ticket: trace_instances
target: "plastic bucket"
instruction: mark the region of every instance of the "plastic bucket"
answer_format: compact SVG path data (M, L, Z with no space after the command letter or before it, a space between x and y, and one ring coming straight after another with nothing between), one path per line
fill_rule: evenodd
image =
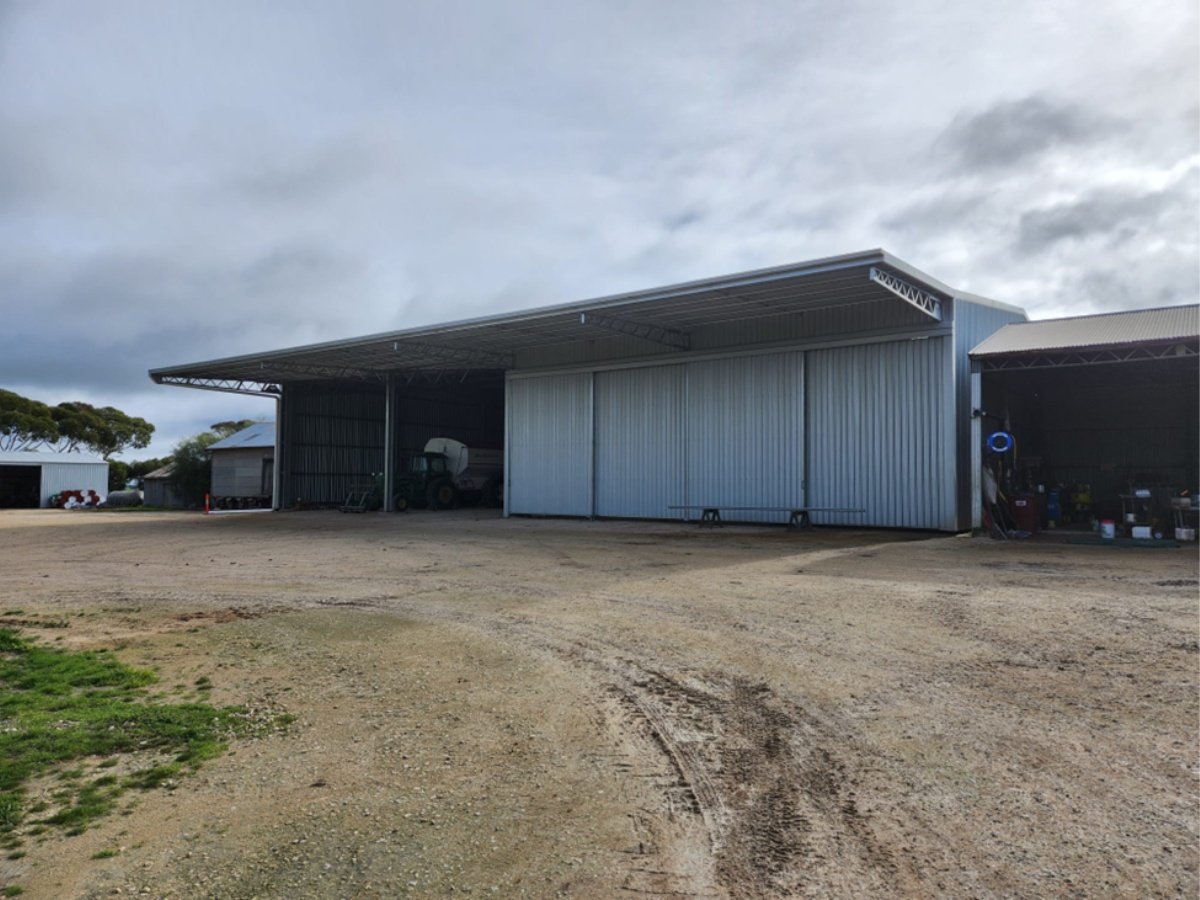
M1115 521L1111 519L1102 519L1100 522L1100 534L1103 539L1110 540L1115 538Z

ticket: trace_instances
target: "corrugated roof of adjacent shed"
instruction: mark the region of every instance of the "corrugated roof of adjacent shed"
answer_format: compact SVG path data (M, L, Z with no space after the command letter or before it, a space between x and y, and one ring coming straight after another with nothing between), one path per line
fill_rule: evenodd
M255 423L211 445L208 450L250 449L274 447L275 439L275 424L272 420Z
M74 452L40 451L0 451L0 464L6 465L21 464L31 465L42 464L109 464L102 458L86 454Z
M1089 348L1195 339L1200 336L1200 305L1187 305L1007 324L975 347L970 354L975 357Z

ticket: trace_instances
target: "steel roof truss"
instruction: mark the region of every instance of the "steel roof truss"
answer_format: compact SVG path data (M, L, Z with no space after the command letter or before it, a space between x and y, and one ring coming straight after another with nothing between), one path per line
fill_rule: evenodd
M495 352L472 348L461 348L406 341L392 341L392 348L395 353L408 353L408 362L412 359L431 359L441 362L492 368L510 368L513 364L512 354L508 352Z
M241 394L279 396L282 392L279 384L241 379L233 379L162 375L157 383Z
M932 294L912 285L889 272L872 266L869 271L869 278L937 321L942 321L941 301Z
M276 361L268 362L264 361L260 367L264 372L278 372L323 378L344 379L378 380L381 374L370 370L348 366L288 362Z
M1105 364L1194 357L1200 356L1200 350L1195 344L1183 343L1168 343L1170 344L1113 348L1097 348L1013 356L983 357L982 362L985 371L1038 369Z
M580 313L580 323L593 326L636 337L678 349L686 350L690 349L690 335L684 332L649 323L637 322L631 320L589 312Z

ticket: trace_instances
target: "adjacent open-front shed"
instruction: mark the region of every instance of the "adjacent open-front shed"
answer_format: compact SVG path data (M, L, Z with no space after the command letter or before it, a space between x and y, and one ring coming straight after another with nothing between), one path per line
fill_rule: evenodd
M351 490L383 472L386 504L400 454L435 436L450 436L472 446L504 448L506 514L667 518L700 515L671 506L751 507L724 517L752 521L787 521L787 511L756 511L752 508L838 507L859 511L814 513L819 523L962 530L971 526L972 411L968 351L1003 324L1026 319L1022 310L952 289L881 249L527 311L153 370L158 383L267 395L278 401L274 505L340 503Z
M1015 446L1010 453L1014 485L1037 495L1039 517L1059 525L1088 527L1097 518L1158 524L1156 530L1169 534L1175 523L1170 520L1170 497L1195 496L1200 476L1200 305L1171 307L1010 324L985 339L971 351L979 418L985 423L981 433L1002 431L1013 436Z

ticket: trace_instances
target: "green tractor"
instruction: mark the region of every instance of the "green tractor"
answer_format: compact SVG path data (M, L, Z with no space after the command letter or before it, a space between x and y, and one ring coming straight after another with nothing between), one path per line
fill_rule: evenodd
M477 449L469 450L465 444L449 438L433 438L427 442L424 451L406 454L396 472L393 487L393 501L396 512L422 506L437 510L455 508L463 498L489 506L502 505L503 457L500 451Z
M457 505L458 493L451 478L445 457L439 454L416 453L403 459L401 466L396 473L393 496L395 511L404 511L411 507L427 507L431 509L449 509Z

